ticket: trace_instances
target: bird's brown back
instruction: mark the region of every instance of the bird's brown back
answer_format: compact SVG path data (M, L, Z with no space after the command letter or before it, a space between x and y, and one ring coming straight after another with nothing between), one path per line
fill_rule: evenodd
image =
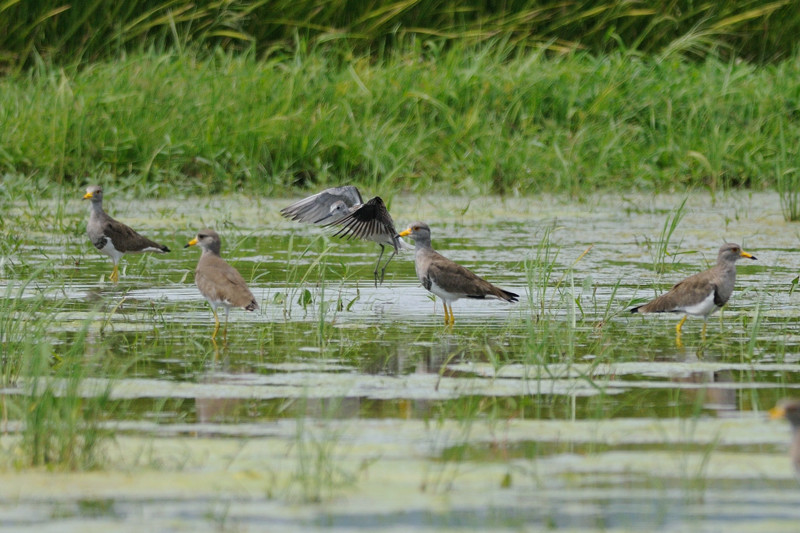
M517 301L518 295L499 288L495 286L461 265L443 256L432 249L424 249L419 251L416 258L418 262L418 273L425 272L428 278L446 291L456 294L462 294L470 298L483 298L490 296L507 301ZM425 284L426 282L420 273L420 280Z
M204 253L199 260L195 273L195 281L198 288L205 297L215 301L225 301L236 307L241 307L251 310L257 309L258 305L252 293L240 273L219 256L211 253Z

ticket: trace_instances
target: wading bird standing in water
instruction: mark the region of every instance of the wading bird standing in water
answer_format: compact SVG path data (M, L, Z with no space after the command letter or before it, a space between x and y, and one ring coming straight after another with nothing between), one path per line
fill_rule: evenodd
M202 229L197 233L196 237L187 243L183 248L198 245L203 249L195 271L195 283L201 293L211 306L215 321L215 326L211 339L215 339L220 326L217 308L221 306L225 308L225 337L227 333L227 324L230 307L241 307L248 311L254 311L259 308L255 298L240 273L220 257L221 245L221 239L215 231L210 229Z
M410 236L415 242L415 266L418 277L424 288L441 298L444 303L445 325L454 325L454 318L452 308L452 302L461 298L483 299L494 298L510 302L518 302L518 295L495 286L483 279L464 267L441 255L432 248L430 227L426 224L418 221L399 234L402 237Z
M90 217L87 226L87 233L94 246L101 252L109 256L113 262L113 270L109 277L112 282L117 283L119 279L118 264L124 253L154 252L161 253L170 252L168 247L155 242L141 235L128 226L110 217L103 209L102 203L103 197L103 189L97 185L88 186L83 199L91 200L91 208Z
M727 242L719 250L716 265L708 270L695 274L674 285L670 290L646 304L631 309L630 313L685 313L683 317L676 327L676 344L681 346L681 328L689 315L700 316L704 319L702 337L705 338L707 321L708 316L726 304L733 292L736 274L735 262L741 258L758 259L745 251L737 244Z

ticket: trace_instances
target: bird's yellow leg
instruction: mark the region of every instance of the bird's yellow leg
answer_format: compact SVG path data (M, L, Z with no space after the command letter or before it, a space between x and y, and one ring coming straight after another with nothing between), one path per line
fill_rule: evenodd
M704 340L705 342L706 336L706 332L707 324L704 320L701 336L702 340Z
M117 283L119 279L118 266L117 264L114 264L112 272L109 277L109 278L112 282Z
M680 347L684 347L681 339L681 333L682 327L688 316L689 315L685 315L681 321L677 324L676 329L676 346L680 348Z
M215 340L217 334L220 326L220 323L216 309L212 309L213 315L214 313L215 323L215 327L211 337L212 340Z
M223 337L224 341L227 345L227 338L228 324L229 312L229 308L226 307L225 328L224 326Z
M450 310L450 325L453 326L455 322L454 315L453 311L452 304L449 306Z
M445 325L452 325L454 322L454 320L452 312L452 306L448 306L447 302L443 303L445 315Z
M213 338L212 337L211 342L214 348L214 358L213 362L216 364L219 360L219 347L215 339Z

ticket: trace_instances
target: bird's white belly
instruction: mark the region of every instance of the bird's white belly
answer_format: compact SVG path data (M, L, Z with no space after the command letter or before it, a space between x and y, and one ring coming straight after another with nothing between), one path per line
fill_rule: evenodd
M124 253L116 249L111 239L106 237L106 243L104 247L97 249L101 252L107 255L112 259L115 264L120 260Z
M689 315L698 316L706 316L718 309L714 302L715 295L713 290L704 300L696 304L688 306L684 306L681 310Z
M438 296L448 303L466 296L462 293L453 293L446 290L432 281L431 282L430 292L437 296Z

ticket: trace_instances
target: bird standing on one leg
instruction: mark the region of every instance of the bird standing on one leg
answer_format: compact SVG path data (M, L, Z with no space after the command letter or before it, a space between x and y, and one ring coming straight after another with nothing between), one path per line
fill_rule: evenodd
M169 248L144 237L128 226L110 217L103 209L102 203L103 197L103 190L99 185L88 186L83 199L91 200L91 208L90 217L87 226L87 233L91 241L99 251L109 256L113 262L113 269L109 279L115 283L119 281L118 264L122 256L126 253L153 252L161 253L170 252Z
M705 339L707 317L726 304L732 294L735 282L736 272L735 262L739 259L745 257L756 261L756 257L744 251L738 244L726 243L719 250L716 265L708 270L695 274L674 285L670 290L646 304L631 309L630 313L655 313L668 312L685 314L681 321L676 325L676 343L681 347L681 328L689 315L702 316L704 320L702 335Z
M253 311L259 308L255 298L240 273L220 257L221 245L221 239L215 231L210 229L203 229L198 232L196 237L187 243L184 248L199 245L202 249L202 254L198 262L195 272L195 284L211 306L215 321L215 326L211 339L215 339L220 326L217 308L221 306L225 308L225 336L227 336L227 324L230 307L241 307L248 311Z
M477 299L494 298L512 302L518 301L518 294L498 288L464 267L441 255L432 248L430 227L425 223L417 222L399 234L402 238L408 236L415 240L415 266L417 275L425 289L442 298L444 303L445 325L454 325L454 318L452 307L452 302L461 298L472 298Z

